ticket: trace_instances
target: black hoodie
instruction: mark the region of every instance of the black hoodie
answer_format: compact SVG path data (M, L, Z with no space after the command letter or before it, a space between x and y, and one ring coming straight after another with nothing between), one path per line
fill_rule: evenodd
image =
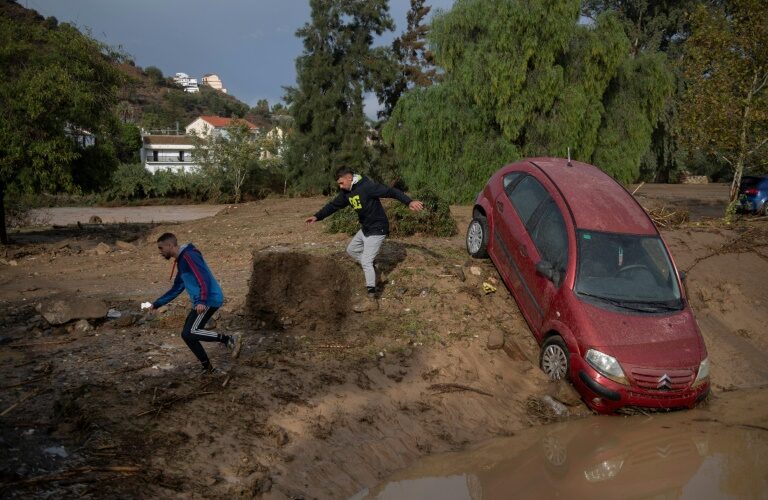
M395 198L408 206L412 200L400 190L382 185L364 176L354 183L349 191L342 190L335 198L315 214L318 221L327 217L349 205L356 211L365 236L378 235L387 235L389 231L389 222L379 198Z

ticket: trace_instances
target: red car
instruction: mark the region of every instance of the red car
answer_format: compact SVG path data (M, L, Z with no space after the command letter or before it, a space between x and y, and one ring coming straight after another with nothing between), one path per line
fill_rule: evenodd
M540 366L551 379L569 378L589 406L600 413L612 413L624 407L663 408L689 408L707 396L710 386L706 346L685 295L681 279L663 239L647 213L623 187L602 171L588 164L556 158L533 158L510 164L494 174L476 200L466 239L468 253L477 258L489 256L516 300L521 311L541 347Z

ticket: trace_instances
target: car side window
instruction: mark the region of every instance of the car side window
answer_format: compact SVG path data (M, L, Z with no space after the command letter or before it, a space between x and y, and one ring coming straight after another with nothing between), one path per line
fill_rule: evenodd
M543 208L541 215L531 233L531 237L543 260L547 261L553 264L558 270L563 271L566 266L568 255L568 241L566 228L562 214L554 201L550 199Z
M511 193L508 193L510 200L517 211L524 225L527 225L531 217L542 202L550 198L546 190L537 180L530 176L526 176L518 182Z
M519 172L513 172L506 174L503 178L503 184L505 192L510 195L512 191L516 186L518 181L522 174Z

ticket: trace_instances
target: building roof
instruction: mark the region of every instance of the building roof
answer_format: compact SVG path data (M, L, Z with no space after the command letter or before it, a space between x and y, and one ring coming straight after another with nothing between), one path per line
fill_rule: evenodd
M160 145L194 145L192 137L184 135L147 135L142 137L145 144Z
M255 129L259 128L254 124L248 121L248 120L236 118L236 119L220 117L218 116L200 116L199 118L216 128L220 128L227 127L233 124L243 123L248 126L249 129Z

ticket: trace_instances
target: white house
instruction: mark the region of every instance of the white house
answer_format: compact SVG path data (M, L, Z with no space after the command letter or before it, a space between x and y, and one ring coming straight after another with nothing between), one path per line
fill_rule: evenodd
M194 93L199 92L199 89L197 79L191 78L185 73L176 73L173 79L175 83L183 87L186 92Z
M199 137L208 137L212 135L217 135L226 134L226 128L234 124L242 123L248 126L253 133L257 132L259 127L248 121L243 119L235 119L216 116L201 116L185 127L187 135L195 135Z
M140 152L141 160L147 170L153 173L162 170L168 170L174 172L190 172L198 169L199 165L193 161L192 155L194 148L193 138L189 136L165 135L143 135L142 140L142 148Z
M223 87L223 84L219 76L215 74L207 74L202 77L202 84L207 85L211 87L224 93L227 93L227 89Z

